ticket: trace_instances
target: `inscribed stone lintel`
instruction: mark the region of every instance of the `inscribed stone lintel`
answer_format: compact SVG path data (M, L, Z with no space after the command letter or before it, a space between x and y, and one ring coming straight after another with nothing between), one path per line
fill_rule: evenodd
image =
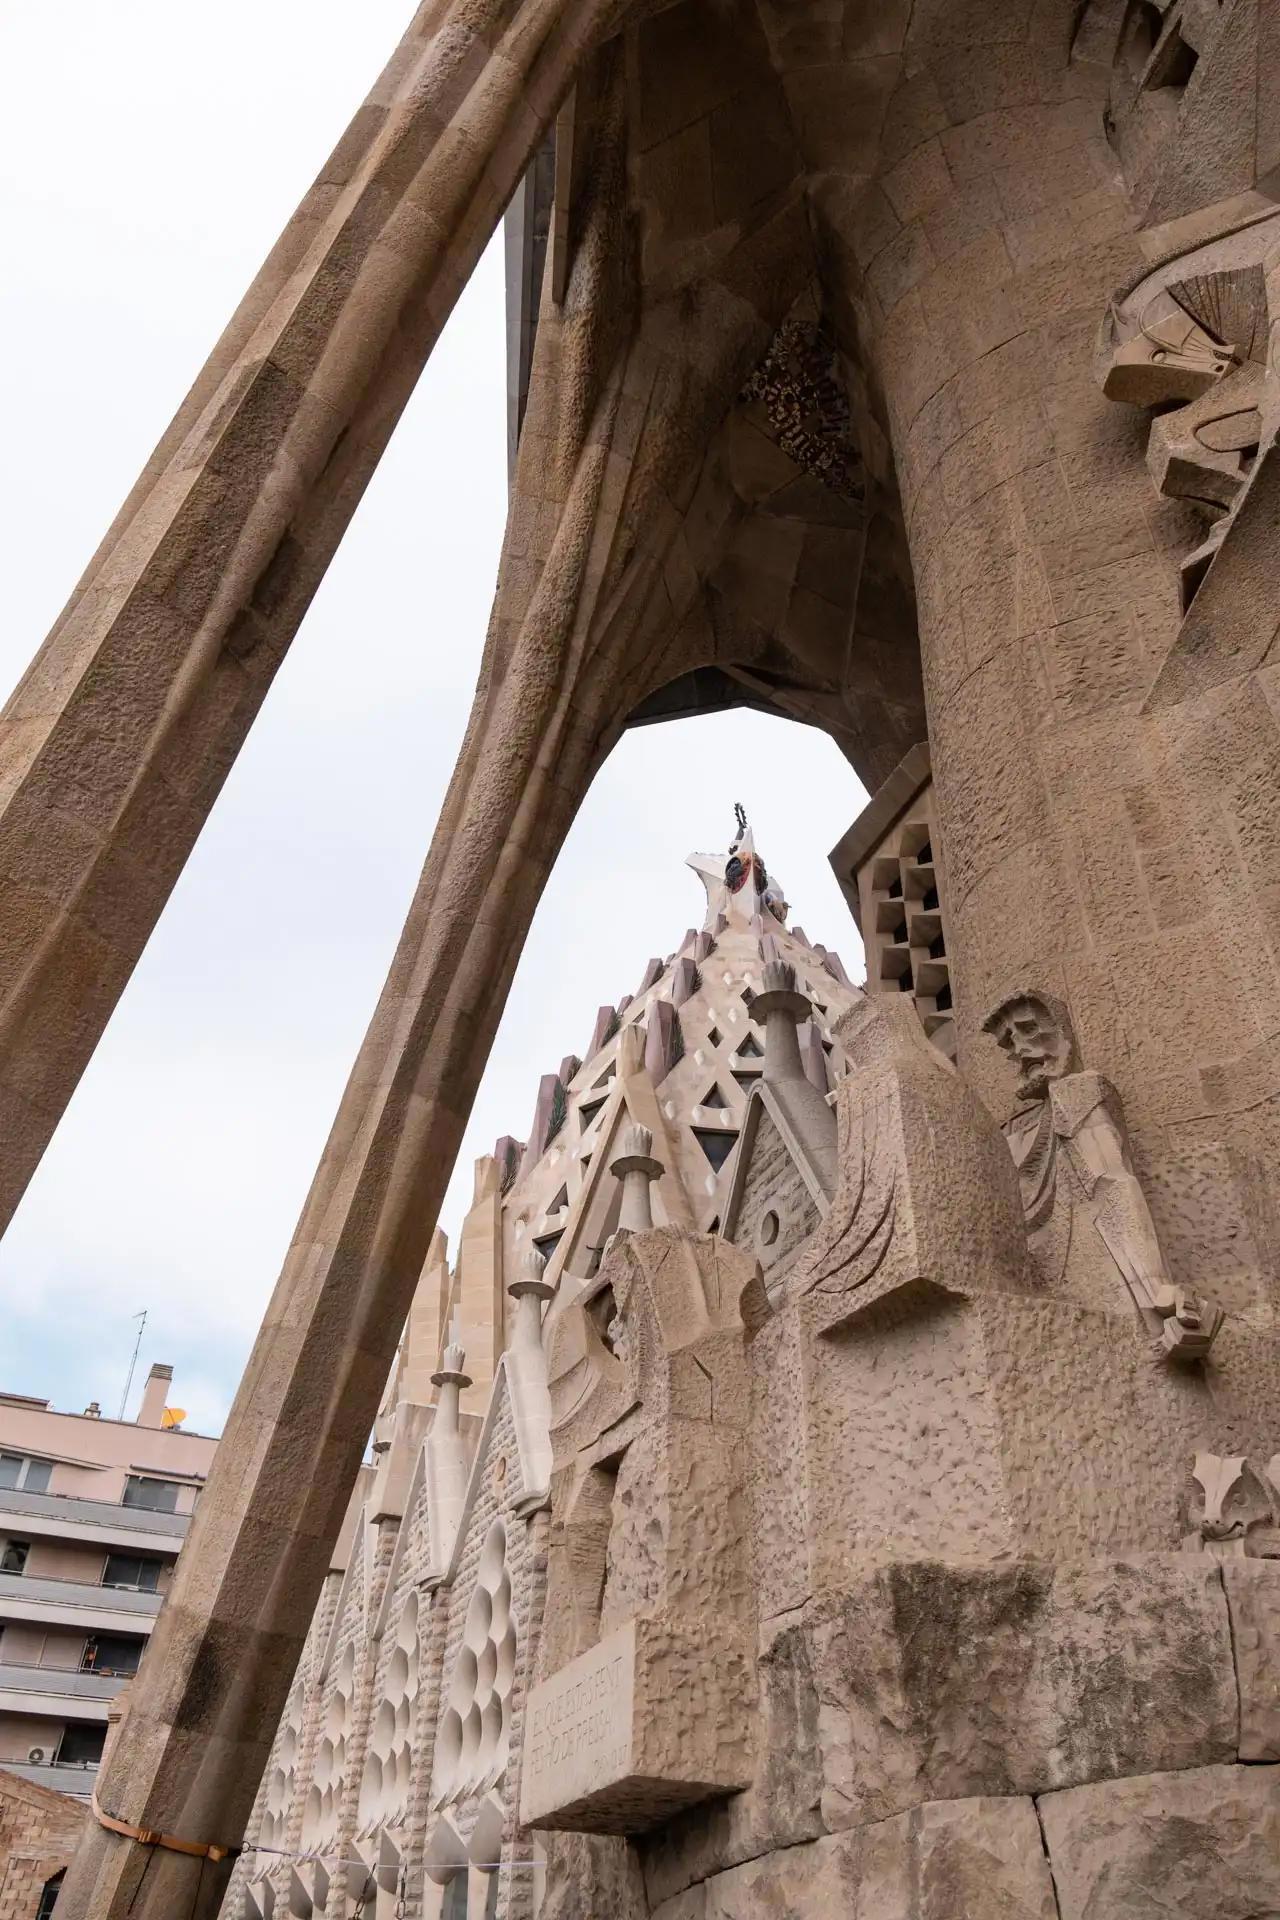
M663 1717L663 1688L651 1683L667 1665L674 1631L666 1622L631 1620L531 1690L528 1703L520 1805L521 1824L530 1828L618 1834L641 1833L682 1808L741 1787L746 1782L695 1777L717 1769L697 1765L716 1751L711 1741L705 1755L696 1739L671 1740L671 1722Z

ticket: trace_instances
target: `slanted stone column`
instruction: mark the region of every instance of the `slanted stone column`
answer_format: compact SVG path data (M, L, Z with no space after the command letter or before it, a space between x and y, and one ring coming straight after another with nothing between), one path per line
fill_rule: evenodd
M135 1686L133 1709L97 1786L103 1809L133 1827L223 1846L239 1843L428 1247L431 1230L524 937L550 865L599 755L591 702L576 708L545 682L546 712L525 679L538 665L529 653L507 670L495 723L470 735L400 944L234 1405L172 1586ZM93 1825L61 1895L62 1920L213 1920L232 1865L157 1849Z
M604 8L603 0L481 0L478 6L427 0L270 256L0 720L0 1228L15 1208L152 929L441 329L552 116Z
M643 1232L653 1227L651 1186L664 1172L663 1163L652 1155L653 1135L647 1127L632 1125L623 1129L620 1139L622 1153L610 1163L610 1172L623 1184L618 1228L619 1232Z

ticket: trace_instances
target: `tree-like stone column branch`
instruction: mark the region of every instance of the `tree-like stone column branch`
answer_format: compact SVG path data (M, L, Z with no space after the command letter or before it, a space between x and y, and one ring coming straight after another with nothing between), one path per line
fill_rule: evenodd
M8 1222L123 989L437 337L604 11L605 0L428 0L282 237L0 720L0 1230Z

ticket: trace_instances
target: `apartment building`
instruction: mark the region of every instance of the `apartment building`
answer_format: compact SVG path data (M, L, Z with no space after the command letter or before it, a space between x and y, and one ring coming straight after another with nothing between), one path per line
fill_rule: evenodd
M109 1702L135 1671L157 1615L218 1442L165 1421L173 1368L152 1366L134 1422L103 1418L95 1404L82 1413L63 1413L42 1399L0 1392L0 1766L35 1784L86 1799L91 1790L107 1731Z

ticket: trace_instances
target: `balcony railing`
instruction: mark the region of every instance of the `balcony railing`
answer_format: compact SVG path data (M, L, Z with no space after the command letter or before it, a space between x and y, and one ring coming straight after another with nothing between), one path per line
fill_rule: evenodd
M17 1602L36 1607L59 1607L90 1608L111 1613L140 1616L139 1631L148 1631L150 1621L158 1612L164 1596L160 1593L45 1576L34 1576L3 1573L0 1577L0 1610L6 1601Z
M44 1695L53 1694L65 1698L109 1701L124 1685L130 1675L33 1666L0 1661L0 1690Z
M117 1502L94 1501L61 1494L32 1492L25 1489L0 1488L0 1516L21 1516L31 1519L56 1519L67 1523L157 1535L165 1541L181 1542L190 1524L191 1514L162 1512Z
M35 1764L26 1761L0 1760L0 1769L6 1770L30 1782L87 1801L93 1789L98 1770L97 1765L69 1764L65 1765Z

